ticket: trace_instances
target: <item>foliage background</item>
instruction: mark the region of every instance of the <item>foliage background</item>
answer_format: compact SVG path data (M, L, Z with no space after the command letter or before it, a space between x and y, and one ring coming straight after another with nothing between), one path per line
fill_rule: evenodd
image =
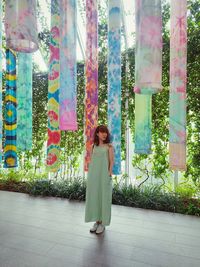
M187 85L187 170L183 175L183 181L186 187L195 188L198 192L200 188L200 83L200 8L200 0L188 0L188 61L187 68L188 72ZM168 130L169 118L169 14L170 8L167 1L162 1L163 5L163 91L159 94L153 96L152 133L153 153L149 156L134 156L132 160L133 165L140 170L141 174L138 178L141 184L152 176L159 181L160 186L170 187L170 181L172 174L168 168L168 149L169 135ZM33 86L33 147L32 151L26 152L19 152L20 165L19 170L23 171L23 175L30 172L36 173L45 171L45 146L47 139L47 106L48 78L47 73L43 73L39 72L39 66L34 63ZM62 151L61 155L62 167L58 175L63 179L74 179L80 166L80 159L83 153L84 145L83 128L84 130L84 95L85 89L84 66L84 62L78 62L77 71L78 78L77 97L77 106L78 122L79 128L77 132L63 132L61 145ZM125 136L126 118L129 119L131 131L134 137L134 94L132 89L134 84L134 47L133 47L122 53L122 156L125 160ZM99 123L103 123L107 124L107 19L105 10L99 6ZM49 52L48 48L49 44L49 32L46 22L38 11L38 16L43 30L39 33L40 49L46 62L48 62ZM128 92L128 112L126 112L125 105ZM128 63L128 73L126 71Z

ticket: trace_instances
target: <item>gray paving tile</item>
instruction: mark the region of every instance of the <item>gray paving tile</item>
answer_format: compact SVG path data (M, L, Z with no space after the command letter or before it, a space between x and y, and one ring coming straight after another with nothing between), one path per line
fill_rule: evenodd
M0 267L39 267L45 266L45 265L47 261L46 257L44 257L40 255L21 250L20 248L18 249L13 248L5 247L0 246Z
M106 232L100 237L89 233L90 224L84 224L84 215L85 203L69 201L65 199L46 197L48 198L36 197L31 197L25 194L0 191L0 267L65 267L154 267L158 266L167 267L200 267L200 261L199 251L200 247L200 219L196 217L157 211L137 209L127 207L112 205L112 218L111 225L106 228Z

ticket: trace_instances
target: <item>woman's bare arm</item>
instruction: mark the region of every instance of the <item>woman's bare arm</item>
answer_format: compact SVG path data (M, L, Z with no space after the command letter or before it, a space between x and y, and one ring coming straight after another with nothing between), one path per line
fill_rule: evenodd
M109 175L111 176L112 175L112 171L114 163L114 150L112 145L109 145L109 151L108 149L109 155Z

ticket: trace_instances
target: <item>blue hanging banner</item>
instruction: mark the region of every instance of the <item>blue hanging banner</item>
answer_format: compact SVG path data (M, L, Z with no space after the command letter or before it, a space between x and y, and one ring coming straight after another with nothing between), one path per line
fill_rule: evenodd
M16 94L16 56L15 54L12 50L8 49L6 51L6 85L5 106L5 134L4 155L4 167L7 168L17 167L16 137L17 119L17 112L16 105L17 107Z
M109 18L108 41L108 124L111 135L111 139L114 149L114 159L113 174L117 175L121 173L121 0L109 0Z

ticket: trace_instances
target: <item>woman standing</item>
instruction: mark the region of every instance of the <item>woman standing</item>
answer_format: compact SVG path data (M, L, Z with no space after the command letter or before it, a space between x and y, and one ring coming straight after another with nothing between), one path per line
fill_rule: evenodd
M86 199L85 222L95 222L93 226L89 231L93 233L100 234L104 232L106 226L110 224L111 216L112 192L112 170L114 162L114 156L113 147L110 143L110 134L108 129L105 125L101 125L96 128L94 136L94 140L91 155L91 160L89 164L87 180Z

